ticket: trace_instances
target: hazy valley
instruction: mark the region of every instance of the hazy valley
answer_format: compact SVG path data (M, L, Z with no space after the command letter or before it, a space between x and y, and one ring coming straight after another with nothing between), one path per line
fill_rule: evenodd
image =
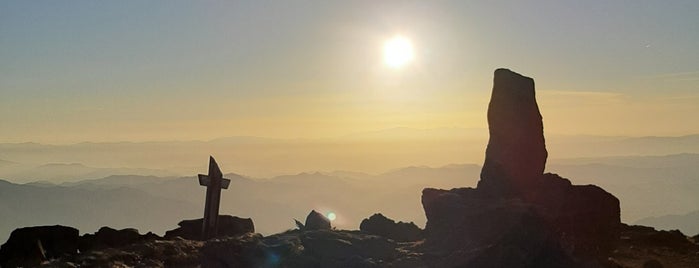
M398 220L411 221L424 227L425 219L419 197L423 188L474 187L479 178L481 168L476 155L458 155L458 151L483 151L476 137L471 141L453 139L451 144L442 140L433 141L411 137L416 141L403 146L389 142L381 143L387 151L362 151L361 146L350 148L349 139L332 143L300 141L272 141L261 139L233 139L204 142L81 144L62 146L31 144L2 144L2 163L0 167L3 181L0 185L0 212L4 219L0 226L0 235L6 238L15 227L50 224L64 224L88 231L107 225L116 228L134 227L144 231L160 233L173 228L181 219L201 217L205 189L199 186L194 175L205 171L207 149L220 154L222 168L232 180L231 187L223 192L221 213L253 218L258 232L269 234L293 228L293 218L300 219L311 209L339 215L334 225L342 229L356 229L362 219L378 211ZM699 224L696 214L699 209L699 136L668 138L553 137L548 140L551 154L567 157L550 159L547 171L557 173L577 184L597 184L621 199L622 221L630 223L638 222L663 229L679 229L690 235L699 233ZM348 148L367 155L361 158L351 153L344 155L334 152L332 148ZM472 159L473 164L434 165L459 158ZM351 168L371 165L391 171L374 173L370 170ZM264 177L258 175L281 173L298 168L311 171ZM429 159L418 166L390 168L411 162L415 164L416 159ZM617 156L623 152L658 155L654 156ZM60 158L81 164L38 164L55 163ZM586 156L566 155L564 151L584 152ZM256 177L239 170L261 170ZM353 142L380 144L379 139L369 141L360 139ZM167 165L181 164L183 168L170 170ZM299 163L313 163L319 168L313 169ZM437 155L445 155L449 158L430 158ZM346 171L331 171L333 166ZM438 143L445 147L429 147Z

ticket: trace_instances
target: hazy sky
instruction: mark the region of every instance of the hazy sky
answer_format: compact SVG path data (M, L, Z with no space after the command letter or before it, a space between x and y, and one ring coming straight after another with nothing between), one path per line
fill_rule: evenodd
M33 141L51 143L90 141L186 140L241 135L290 138L335 136L396 127L425 128L451 127L486 128L485 115L494 69L503 66L534 78L547 133L611 135L679 135L699 133L699 0L683 1L225 1L0 1L0 142ZM411 39L415 50L415 61L403 68L393 69L382 63L382 44L397 33Z

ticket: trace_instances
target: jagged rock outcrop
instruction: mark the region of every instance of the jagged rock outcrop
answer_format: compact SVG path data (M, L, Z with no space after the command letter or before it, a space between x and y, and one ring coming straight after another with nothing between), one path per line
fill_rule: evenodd
M42 262L51 259L55 259L76 254L78 252L79 238L79 233L77 229L65 226L56 225L54 226L40 226L20 228L13 231L10 236L7 242L0 247L0 267L30 267L39 265Z
M218 233L217 237L236 236L248 233L254 233L255 231L254 225L252 219L248 218L244 218L228 215L219 215L218 224ZM191 240L201 240L203 219L201 217L200 219L184 220L178 223L179 227L173 230L167 231L164 237L167 239L178 237Z
M331 227L331 223L329 219L323 215L319 213L314 210L312 210L307 216L305 221L304 230L329 230L333 227Z
M111 248L116 248L131 244L148 240L154 240L160 238L159 236L151 232L144 235L139 234L138 230L133 228L129 228L118 230L106 226L101 228L93 234L86 234L81 237L79 248L81 251L85 251L94 249Z
M494 83L487 114L490 136L486 151L486 157L482 170L478 188L499 195L511 195L528 189L532 182L543 174L547 157L543 128L542 118L535 97L534 80L506 69L497 69L494 74Z
M675 251L692 251L699 250L699 246L695 244L686 236L678 230L667 231L663 230L655 230L654 228L650 227L634 225L623 225L621 235L624 240L633 240L628 242L637 245L663 247L671 249Z
M533 80L506 69L495 70L493 91L488 113L490 139L486 152L486 157L477 188L465 188L448 190L424 189L422 200L428 222L425 229L427 247L436 252L443 252L435 265L442 267L567 267L604 265L619 236L620 224L619 202L617 198L595 185L573 186L570 181L555 174L544 174L547 153L544 140L542 118L536 103Z
M249 233L238 236L230 236L204 241L187 240L178 237L168 240L145 240L115 248L98 248L67 255L41 263L42 267L250 267L373 267L400 268L454 267L454 263L462 263L461 267L600 267L599 263L580 263L580 259L572 259L559 245L555 233L548 229L531 206L517 199L501 199L499 204L473 190L455 189L454 191L430 190L425 194L437 201L446 199L441 195L452 196L456 193L473 198L472 202L452 202L444 205L456 205L470 204L474 207L482 205L488 208L474 210L473 214L462 218L463 222L478 221L480 216L485 216L482 224L475 226L464 224L455 225L451 240L437 246L440 241L428 240L429 245L425 245L422 241L402 243L380 236L372 235L359 231L329 230L316 230L312 231L294 230L268 236ZM660 263L666 267L699 267L699 246L687 242L678 232L658 231L648 227L622 225L622 238L610 258L611 267L643 267L647 263ZM479 240L471 241L455 236L468 232ZM495 241L496 243L474 247L484 241ZM474 193L463 194L458 191L470 191ZM506 233L499 233L498 230L510 230ZM479 198L488 203L477 203ZM469 245L465 252L463 245Z
M386 217L380 213L377 213L368 218L363 220L360 224L360 231L369 234L382 236L393 240L399 242L417 241L423 239L423 230L421 229L412 222L408 223L404 222L396 222L393 220Z

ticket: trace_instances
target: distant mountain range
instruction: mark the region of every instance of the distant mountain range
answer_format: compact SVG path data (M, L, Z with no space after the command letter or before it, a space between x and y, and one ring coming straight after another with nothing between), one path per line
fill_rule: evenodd
M698 210L682 215L667 215L655 217L649 217L636 221L635 224L650 226L665 230L673 230L678 229L683 231L689 234L699 234L699 210Z
M479 178L480 166L473 163L438 167L415 166L396 169L376 175L350 171L316 172L277 176L269 178L253 178L230 173L225 176L232 180L230 188L222 193L221 213L253 218L257 231L268 234L279 232L294 227L293 219L303 218L311 208L325 213L334 212L338 217L334 225L339 228L356 229L362 219L379 212L397 220L408 221L424 226L425 219L420 200L420 193L424 187L447 188L475 186ZM159 233L172 228L182 219L201 217L205 190L194 177L171 177L120 175L93 179L55 183L46 181L23 184L0 181L0 214L4 219L0 223L0 240L16 227L45 224L64 224L77 227L82 230L95 230L104 225L115 227L134 227ZM629 223L640 223L661 228L678 228L691 235L698 233L691 226L699 226L699 222L691 217L661 217L670 214L683 215L699 209L699 154L678 154L663 156L639 156L563 159L549 160L548 171L557 173L577 184L597 184L621 199L622 219ZM227 165L222 165L223 171L232 171ZM660 217L654 221L646 217Z
M9 162L12 163L4 165L0 163L0 178L10 178L14 181L26 182L29 181L46 181L51 182L74 181L104 177L112 175L127 175L134 174L148 176L173 176L177 173L163 170L140 168L101 168L91 167L78 163L53 163L38 165L29 165Z
M214 155L219 162L230 169L250 177L271 177L287 174L295 174L311 170L348 170L353 172L378 173L397 168L414 165L439 166L449 163L483 163L483 152L487 143L487 129L447 128L425 129L395 128L382 131L359 133L342 137L325 139L273 139L254 137L231 137L205 141L82 143L66 145L49 145L33 143L0 144L0 159L16 163L11 165L0 164L0 177L15 182L27 182L36 180L73 181L90 178L94 179L116 174L152 175L161 176L187 176L206 169L208 155ZM685 153L699 153L699 135L672 137L619 137L548 135L546 141L549 154L558 158L594 158L624 155L665 155ZM77 162L88 168L68 168L72 172L61 171L61 165L69 165ZM44 166L53 163L57 165Z

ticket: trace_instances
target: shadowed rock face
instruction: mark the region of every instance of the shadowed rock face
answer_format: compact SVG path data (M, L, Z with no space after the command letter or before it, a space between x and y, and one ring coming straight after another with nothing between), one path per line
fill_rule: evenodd
M478 186L489 193L511 195L529 187L535 179L543 174L547 157L543 132L542 118L535 99L534 80L506 69L497 69L494 74L494 84L491 99L488 110L488 118L490 138L486 151L486 157Z

